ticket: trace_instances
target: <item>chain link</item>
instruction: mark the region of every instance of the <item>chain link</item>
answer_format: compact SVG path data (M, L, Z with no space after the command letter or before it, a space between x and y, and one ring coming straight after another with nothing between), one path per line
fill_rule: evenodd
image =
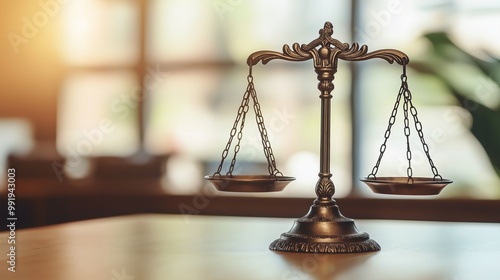
M283 176L283 174L277 169L275 159L264 123L264 121L258 100L256 91L253 82L252 69L250 66L249 70L249 74L247 78L248 84L241 103L238 109L237 115L230 133L229 139L223 151L221 160L217 170L214 174L214 176L221 175L222 167L231 147L235 135L237 139L236 145L233 150L234 154L228 171L226 175L231 176L236 162L236 157L240 149L240 145L243 134L243 127L244 129L246 115L249 109L250 96L253 102L253 107L258 128L260 134L265 156L268 163L268 171L271 176ZM237 128L239 123L239 129Z
M386 150L387 144L387 142L389 138L391 133L391 129L395 122L399 105L404 92L402 88L401 88L397 96L395 104L392 110L391 115L389 119L389 123L387 128L384 134L384 140L380 148L380 153L376 163L371 172L368 176L368 178L376 178L376 175L378 171L381 161Z
M239 130L237 134L237 142L234 148L234 153L233 157L231 161L230 167L226 175L232 175L236 161L236 156L240 149L240 145L243 133L243 127L244 129L246 115L249 109L248 103L249 103L248 89L247 87L247 91L244 96L242 103L239 108L238 111L238 115L241 120L240 126ZM252 78L249 75L248 79ZM232 141L232 138L229 140Z
M248 83L247 89L244 94L240 105L238 109L237 115L230 133L229 139L223 151L221 156L221 160L217 170L213 175L221 175L223 164L228 154L232 144L233 139L236 134L238 130L238 125L241 120L240 129L238 136L238 141L234 149L235 153L231 163L230 169L226 175L231 175L234 169L234 166L236 155L240 148L240 143L242 136L242 132L244 125L244 121L249 108L248 103L249 103L250 91L252 77L249 75L247 79Z
M405 74L403 74L402 79L402 86L405 90L405 99L408 95L407 102L409 105L409 111L413 118L415 128L422 145L424 152L425 153L434 176L433 179L435 180L437 179L442 181L442 177L439 173L430 155L429 148L425 140L422 128L422 125L418 118L417 108L412 104L412 96L407 83L407 79ZM402 67L406 68L406 64ZM404 80L403 78L404 75Z
M277 175L283 176L283 174L277 169L275 159L271 146L271 144L268 138L268 134L264 124L264 119L260 108L260 104L257 97L256 92L252 84L251 96L254 102L253 106L256 117L257 126L261 136L261 140L263 147L264 153L268 163L268 171L270 175L278 176Z
M413 181L413 172L411 164L412 157L412 153L410 145L410 134L409 113L412 115L416 131L421 142L425 153L430 165L434 180L442 180L442 178L430 157L429 148L425 141L421 122L419 121L416 107L412 104L412 95L407 84L406 67L406 62L403 66L403 73L401 76L401 81L402 83L397 98L389 119L389 124L384 135L384 141L380 148L380 153L376 163L368 177L369 178L376 178L377 173L383 156L386 149L386 144L391 133L391 129L395 122L398 108L402 97L404 98L403 104L404 124L404 132L406 139L407 150L406 151L406 158L408 162L408 166L406 171L408 179L408 181Z
M404 134L406 138L406 144L407 148L406 153L406 157L408 161L407 174L408 180L414 180L412 179L413 171L411 165L412 154L410 144L410 130L408 112L409 101L411 97L410 93L405 86L401 86L405 89L403 91L404 101L403 105L404 121ZM405 82L402 83L405 84Z

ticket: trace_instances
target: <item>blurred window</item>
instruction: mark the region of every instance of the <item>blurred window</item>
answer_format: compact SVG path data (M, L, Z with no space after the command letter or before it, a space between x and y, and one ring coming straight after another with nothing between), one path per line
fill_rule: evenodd
M493 27L499 24L499 6L493 2L440 1L438 5L431 1L357 1L353 11L351 1L324 1L145 0L74 0L64 5L64 35L62 39L63 56L68 66L68 74L62 90L58 129L58 149L65 154L70 149L77 150L85 140L92 143L89 155L129 155L141 149L153 154L173 154L177 156L169 163L171 174L166 185L174 192L193 193L203 183L201 175L213 173L219 161L246 86L247 67L245 63L248 55L257 50L280 50L284 44L307 43L314 39L326 20L334 24L334 37L344 42L356 41L368 45L370 49L393 48L406 52L413 61L424 61L431 44L422 36L431 31L444 31L460 46L476 55L483 50L499 57L498 40ZM361 195L371 196L367 187L359 185L357 178L366 176L375 162L385 129L400 83L401 67L380 61L361 62L353 73L349 63L341 62L334 83L332 106L332 171L338 197L347 196L357 189ZM261 63L254 68L254 81L279 168L285 175L295 176L298 180L277 196L313 196L319 165L319 133L320 111L316 77L310 61L299 63L273 61L264 67ZM484 149L470 131L472 118L438 77L409 69L409 82L434 162L442 175L455 181L440 197L461 196L484 198L500 197L500 183ZM265 160L252 113L248 115L239 161L244 170L265 172ZM401 127L395 126L379 174L402 177L405 144ZM498 104L498 89L487 75L480 75L466 67L452 73L455 79L470 83L463 86L475 88L484 85L492 92L486 104ZM431 175L417 138L413 141L415 174L425 176ZM103 121L114 128L112 132L103 133L100 141L91 141ZM355 107L350 106L353 90ZM350 118L354 112L356 118L354 124ZM351 139L353 128L357 139ZM351 88L351 79L357 83Z
M488 157L487 151L470 130L475 121L477 131L479 123L473 119L474 110L462 98L473 100L489 108L498 115L500 110L500 91L497 82L492 81L499 72L484 72L470 60L469 55L495 64L490 56L500 57L498 31L492 27L500 25L500 4L496 1L408 1L361 1L358 26L354 29L357 42L369 45L371 49L392 48L403 50L410 58L410 65L436 69L429 72L409 67L408 81L433 161L444 178L452 178L455 182L445 189L439 197L500 198L500 179ZM366 176L375 163L392 108L400 85L401 66L388 64L382 61L359 64L359 96L356 108L359 123L355 124L359 138L358 155L355 171L358 177ZM397 124L393 127L387 150L382 161L379 174L383 172L389 176L406 176L407 161L405 152L406 148L402 124L402 108L400 108ZM433 176L416 133L412 129L413 168L416 175ZM446 34L466 55L441 42ZM445 48L440 55L436 55L432 40L441 48ZM359 189L364 195L371 195L370 190L361 185ZM426 34L439 34L429 40ZM500 123L497 118L496 130L500 129ZM494 119L482 121L493 123ZM500 69L497 61L494 68Z

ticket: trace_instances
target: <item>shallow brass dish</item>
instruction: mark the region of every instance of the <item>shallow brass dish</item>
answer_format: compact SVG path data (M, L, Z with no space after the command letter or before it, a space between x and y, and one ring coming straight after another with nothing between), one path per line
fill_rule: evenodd
M453 182L453 181L446 179L437 179L421 177L413 177L412 179L408 179L408 177L384 177L370 178L367 177L360 179L371 188L373 192L383 194L408 195L435 195L440 193L445 186Z
M291 181L295 180L295 177L282 176L260 175L208 175L204 177L204 179L210 181L215 187L218 191L234 192L271 192L282 191Z

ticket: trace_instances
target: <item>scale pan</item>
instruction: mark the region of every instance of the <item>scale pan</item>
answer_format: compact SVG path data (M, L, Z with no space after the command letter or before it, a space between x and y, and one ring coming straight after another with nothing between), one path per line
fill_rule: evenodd
M294 177L282 176L258 175L214 175L208 175L203 178L209 181L215 186L217 190L221 191L232 192L272 192L281 191L292 181L296 179Z
M453 182L453 181L446 179L434 180L433 178L417 177L413 177L412 180L408 180L408 177L384 177L370 178L366 177L360 180L367 184L371 188L374 193L402 195L438 195L445 186Z

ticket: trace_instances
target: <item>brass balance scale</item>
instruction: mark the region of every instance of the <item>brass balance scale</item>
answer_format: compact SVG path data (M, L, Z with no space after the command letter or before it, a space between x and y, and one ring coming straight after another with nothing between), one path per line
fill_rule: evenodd
M365 233L358 231L353 220L342 215L336 202L332 197L336 193L330 170L330 143L331 93L334 88L333 81L339 59L349 61L361 61L376 58L381 58L392 64L394 61L403 66L403 73L401 77L401 86L389 119L389 124L384 135L384 141L380 148L380 154L370 174L362 179L375 193L407 195L436 195L452 181L441 177L430 156L429 148L424 139L421 123L418 118L416 109L412 102L412 96L407 83L406 69L409 59L402 51L391 49L385 49L369 52L367 46L354 43L350 46L333 38L333 25L328 21L319 32L320 36L308 44L284 45L282 53L271 51L258 51L251 54L246 61L249 67L248 85L244 94L219 166L213 175L205 176L219 191L236 192L266 192L281 191L296 178L283 175L277 167L253 82L252 67L260 62L266 64L275 58L290 61L304 61L312 59L319 83L321 106L320 165L319 178L315 188L317 196L305 217L296 219L291 229L269 245L271 250L279 251L313 253L349 253L378 251L381 247ZM250 108L251 99L265 156L267 160L269 175L233 175L237 155L239 151L246 116ZM406 157L408 161L407 177L376 177L394 122L401 102L403 103L404 129L407 145ZM413 120L414 125L430 165L433 177L414 177L411 165L412 153L410 146L410 115ZM229 153L234 139L236 141L229 169L224 175L222 172L223 164Z

